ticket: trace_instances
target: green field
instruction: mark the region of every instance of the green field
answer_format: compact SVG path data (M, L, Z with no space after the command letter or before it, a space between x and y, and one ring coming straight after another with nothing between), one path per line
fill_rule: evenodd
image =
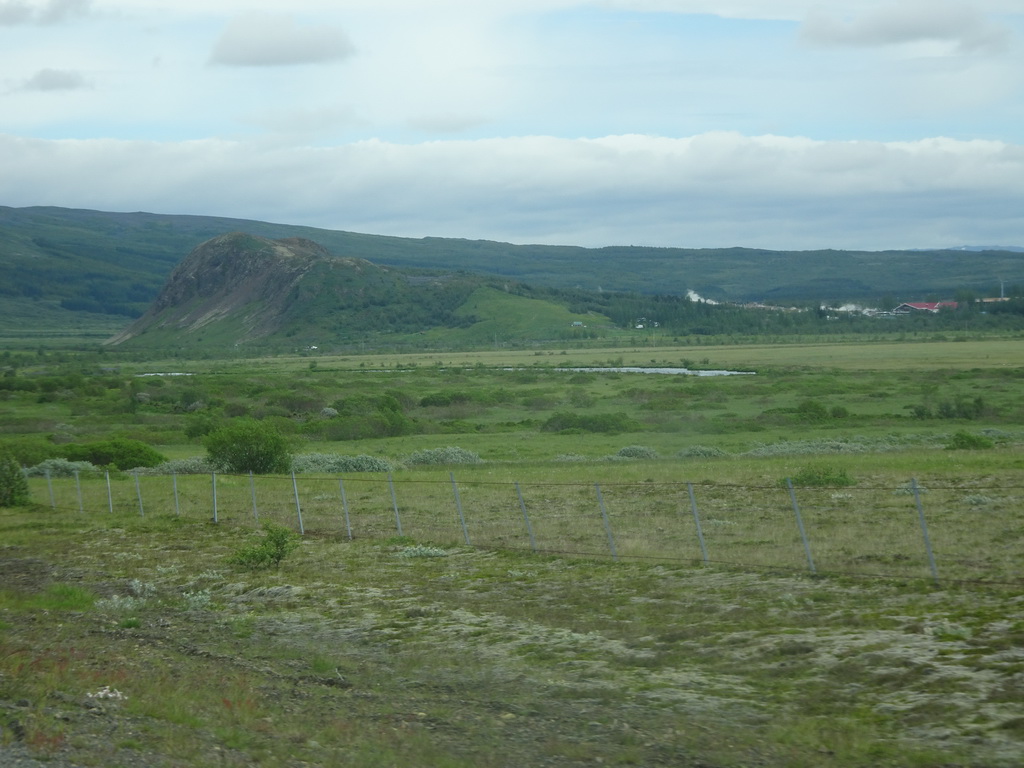
M464 766L581 765L766 766L1017 766L1024 754L1024 540L1021 523L1024 493L1024 341L1014 337L954 340L934 337L870 342L690 345L642 344L613 348L149 360L117 353L50 349L7 354L0 384L0 443L28 467L94 441L139 440L179 463L204 457L203 435L237 418L257 418L286 434L295 457L369 456L387 462L388 472L246 476L98 470L29 480L34 505L0 513L0 754L109 766L256 765ZM268 520L299 530L305 535L279 568L252 571L231 561ZM754 375L696 376L562 370L626 366L734 370ZM417 453L457 446L480 461L418 465Z

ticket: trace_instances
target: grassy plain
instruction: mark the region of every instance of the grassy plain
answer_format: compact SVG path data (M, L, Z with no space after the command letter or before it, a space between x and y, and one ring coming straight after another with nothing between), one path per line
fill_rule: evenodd
M0 511L0 741L0 758L23 754L100 766L264 765L457 766L588 765L761 766L1017 766L1024 755L1024 598L1020 585L1024 341L1009 338L826 344L680 346L207 360L117 361L83 366L41 358L17 373L36 388L2 391L3 442L13 446L122 436L146 440L176 459L203 453L196 425L242 414L271 419L290 434L298 451L384 456L398 462L418 449L457 445L480 453L481 465L396 468L394 482L404 530L399 537L387 479L382 474L345 477L355 536L350 541L341 518L337 477L300 477L306 536L278 570L250 571L231 564L231 554L257 536L248 477L221 478L219 524L210 523L210 476L180 477L183 508L175 515L168 476L140 478L144 515L131 477L115 476L113 513L102 481L86 484L83 514L73 480L54 481L55 509L44 480L33 480L34 508ZM416 428L405 434L331 440L323 409L355 402L365 411L388 391ZM663 365L754 371L752 376L704 377L558 371L556 367ZM295 526L292 480L284 477L258 480L260 517ZM846 476L851 484L797 487L818 573L809 570L784 478ZM544 428L558 413L597 418L625 414L627 428L609 432ZM932 580L908 481L918 480L942 579ZM710 561L702 562L685 483L695 483ZM472 542L467 547L454 510L449 470L456 473ZM531 553L513 483L520 483L541 553ZM990 442L988 449L950 450L958 431ZM613 561L596 494L599 483L619 558ZM659 458L627 459L617 455L629 445L650 448Z

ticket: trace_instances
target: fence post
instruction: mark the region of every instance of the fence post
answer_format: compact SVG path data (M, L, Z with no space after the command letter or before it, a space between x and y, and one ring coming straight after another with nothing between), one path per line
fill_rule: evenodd
M343 509L347 533L349 540L353 539L348 503L344 487L343 479L339 477L339 486Z
M51 504L51 508L56 509L55 497L53 488L51 475L49 469L45 469L45 475L47 483L48 491Z
M704 564L707 565L709 561L707 550L704 538L693 487L693 483L687 483L688 490L692 512L694 518L696 529L698 539Z
M249 474L251 497L254 515L254 520L259 521L258 512L256 499L256 495L253 472L250 469Z
M388 482L394 509L397 533L399 537L403 536L401 521L393 480L393 476L390 471L388 474Z
M531 550L535 553L537 552L537 546L532 527L520 486L518 481L515 481L515 487L521 509L525 522L531 546Z
M294 494L300 535L304 535L304 528L299 495L296 476L294 470L291 473L292 477Z
M144 516L144 511L139 476L138 472L133 472L138 501L139 504L140 516Z
M213 517L213 523L219 523L218 514L217 493L216 472L212 472L211 475L212 495Z
M74 473L76 484L77 494L79 506L79 510L80 514L84 513L84 509L82 491L81 487L79 471L75 469Z
M113 514L113 510L112 491L111 487L110 480L109 470L105 470L105 475L107 492L108 496L108 506L110 514Z
M459 493L457 485L454 477L454 473L450 471L450 479L452 484L456 506L466 545L471 546L470 538L464 516Z
M811 551L793 486L790 477L786 481L793 507L808 563L809 569L811 573L816 573L815 565L812 556Z
M923 536L933 579L938 585L939 581L936 563L924 514L919 489L916 478L912 478L911 483Z
M176 472L172 472L172 484L174 499L176 516L180 516L180 505L178 487L177 480L177 476Z
M614 560L618 560L617 552L608 516L606 510L599 484L595 484L596 491L610 550Z

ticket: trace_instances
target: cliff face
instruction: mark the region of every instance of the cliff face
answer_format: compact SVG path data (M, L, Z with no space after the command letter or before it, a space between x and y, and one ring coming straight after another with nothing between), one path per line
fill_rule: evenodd
M286 321L300 295L299 287L305 277L319 264L331 260L338 266L356 267L358 260L336 259L317 243L299 238L272 240L240 233L230 233L209 240L194 249L173 271L163 289L145 314L109 342L115 344L136 338L154 330L175 331L189 336L215 323L229 325L237 343L257 340L276 333Z

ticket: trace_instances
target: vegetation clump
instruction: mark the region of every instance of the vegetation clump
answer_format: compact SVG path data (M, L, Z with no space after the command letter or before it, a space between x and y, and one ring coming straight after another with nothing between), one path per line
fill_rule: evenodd
M856 481L850 477L845 468L839 468L828 465L813 465L805 467L790 478L794 485L809 487L845 487L854 485ZM784 478L782 484L787 483Z
M327 474L357 473L364 472L390 472L395 468L393 464L387 460L382 458L363 454L358 456L318 453L297 454L293 459L292 468L296 473Z
M617 452L616 457L628 459L655 459L659 458L658 452L651 447L638 445L624 447Z
M994 447L994 442L989 438L985 436L968 432L964 430L959 430L951 436L945 447L948 450L979 450L990 449Z
M110 467L125 470L141 467L154 467L168 460L167 458L147 444L138 440L119 438L109 440L80 444L71 443L63 447L63 453L69 461L85 461L97 466Z
M87 461L73 461L63 458L52 458L43 461L25 470L25 475L29 477L42 477L47 476L55 478L62 477L72 477L77 473L92 473L100 471L98 467Z
M29 490L27 480L21 467L13 456L4 450L0 448L0 507L20 506L29 503Z
M204 439L210 463L220 471L232 473L251 473L258 474L283 473L290 471L292 459L287 440L273 424L247 418L239 419L209 433Z
M241 548L234 553L228 561L233 564L254 570L267 569L272 567L277 568L283 560L287 556L299 546L298 535L286 527L270 523L263 523L264 534L261 540L254 544Z
M453 465L470 465L483 463L479 455L472 451L455 446L448 446L440 448L417 450L404 459L404 464L411 466L438 465L442 466Z

